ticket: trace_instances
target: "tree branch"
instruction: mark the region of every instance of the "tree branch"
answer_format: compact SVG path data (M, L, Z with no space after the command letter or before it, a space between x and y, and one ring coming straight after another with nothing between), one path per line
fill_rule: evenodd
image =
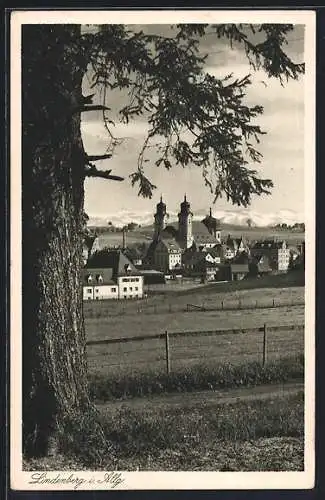
M109 110L112 108L109 108L103 105L81 105L73 109L73 113L83 112L100 110L104 111L105 110Z
M108 159L112 157L112 154L108 153L107 154L99 155L88 155L86 156L87 162L101 160Z
M123 181L124 179L125 178L119 176L113 175L111 175L111 170L103 171L97 169L94 165L90 164L89 163L89 167L85 168L84 175L85 173L85 177L90 177L103 178L108 180Z

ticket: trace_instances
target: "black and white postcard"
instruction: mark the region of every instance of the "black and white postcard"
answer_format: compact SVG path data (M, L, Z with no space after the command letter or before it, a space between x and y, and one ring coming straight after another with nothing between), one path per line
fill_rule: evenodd
M11 217L10 452L11 488L18 490L126 490L311 489L315 482L315 295L315 13L311 11L267 10L27 11L10 12L10 209Z

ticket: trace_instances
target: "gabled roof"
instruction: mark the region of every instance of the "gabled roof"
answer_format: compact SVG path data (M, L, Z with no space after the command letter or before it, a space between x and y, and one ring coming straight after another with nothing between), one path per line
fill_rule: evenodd
M82 268L82 282L83 286L104 285L113 285L117 283L113 279L113 268ZM91 277L91 281L89 283L89 277ZM99 279L101 276L102 280Z
M139 272L126 256L123 254L121 250L110 250L112 251L103 252L102 256L101 254L103 264L103 268L108 268L113 270L113 280L120 276L131 275L139 275ZM92 267L91 262L88 267L90 270Z
M128 247L124 252L124 254L127 258L131 260L134 259L142 259L143 257L143 253L139 248L135 247Z
M236 256L233 261L233 264L248 264L249 260L249 258L245 251L241 253L238 253L240 254Z
M176 252L181 252L181 249L179 245L175 239L171 238L161 238L157 245L158 246L159 244L163 246L167 249L168 252L173 252L178 251Z
M209 253L214 257L222 257L224 253L226 246L223 244L219 244L221 243L217 244L213 247L209 249Z
M265 255L258 255L254 257L253 263L254 261L257 265L259 271L262 272L266 272L272 270L270 263L269 257Z

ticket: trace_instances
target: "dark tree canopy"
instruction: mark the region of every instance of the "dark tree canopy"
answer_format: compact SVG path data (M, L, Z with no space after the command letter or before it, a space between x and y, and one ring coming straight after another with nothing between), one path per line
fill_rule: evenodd
M232 203L246 206L250 203L252 195L268 194L273 185L271 179L264 179L252 165L261 164L262 156L256 147L264 133L258 124L258 118L263 112L261 105L248 106L245 102L246 91L251 83L251 74L239 79L231 74L219 79L206 73L204 65L207 57L200 49L200 40L208 32L218 38L226 38L231 45L242 46L252 70L263 69L269 77L278 78L282 84L289 79L297 79L304 70L304 64L295 64L286 54L284 48L288 35L293 29L292 25L240 25L231 24L209 25L184 25L173 26L173 36L169 37L136 32L123 25L102 25L92 32L82 34L82 45L89 63L89 70L92 76L92 86L101 90L104 105L106 103L108 89L127 91L128 101L120 110L121 119L127 123L133 118L143 114L147 118L150 128L137 162L137 170L130 175L132 184L139 184L139 194L150 198L155 187L146 173L145 165L150 162L146 156L147 148L154 148L156 155L156 165L169 169L176 164L184 166L191 164L201 168L205 182L214 194L216 199L224 194ZM104 122L112 140L110 146L112 152L119 139L113 137L110 110L105 109L103 113Z

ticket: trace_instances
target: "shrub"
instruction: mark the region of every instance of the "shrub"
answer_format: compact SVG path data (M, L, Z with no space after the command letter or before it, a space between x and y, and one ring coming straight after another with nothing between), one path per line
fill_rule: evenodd
M291 380L302 380L304 376L304 356L302 355L292 356L269 362L264 368L260 362L247 362L241 365L225 364L219 364L214 367L202 365L198 365L184 370L169 374L150 372L107 377L99 374L90 376L89 386L91 398L97 401L103 401L115 399L146 396L155 394L201 390L213 390L225 388L245 387L276 383L281 383Z

